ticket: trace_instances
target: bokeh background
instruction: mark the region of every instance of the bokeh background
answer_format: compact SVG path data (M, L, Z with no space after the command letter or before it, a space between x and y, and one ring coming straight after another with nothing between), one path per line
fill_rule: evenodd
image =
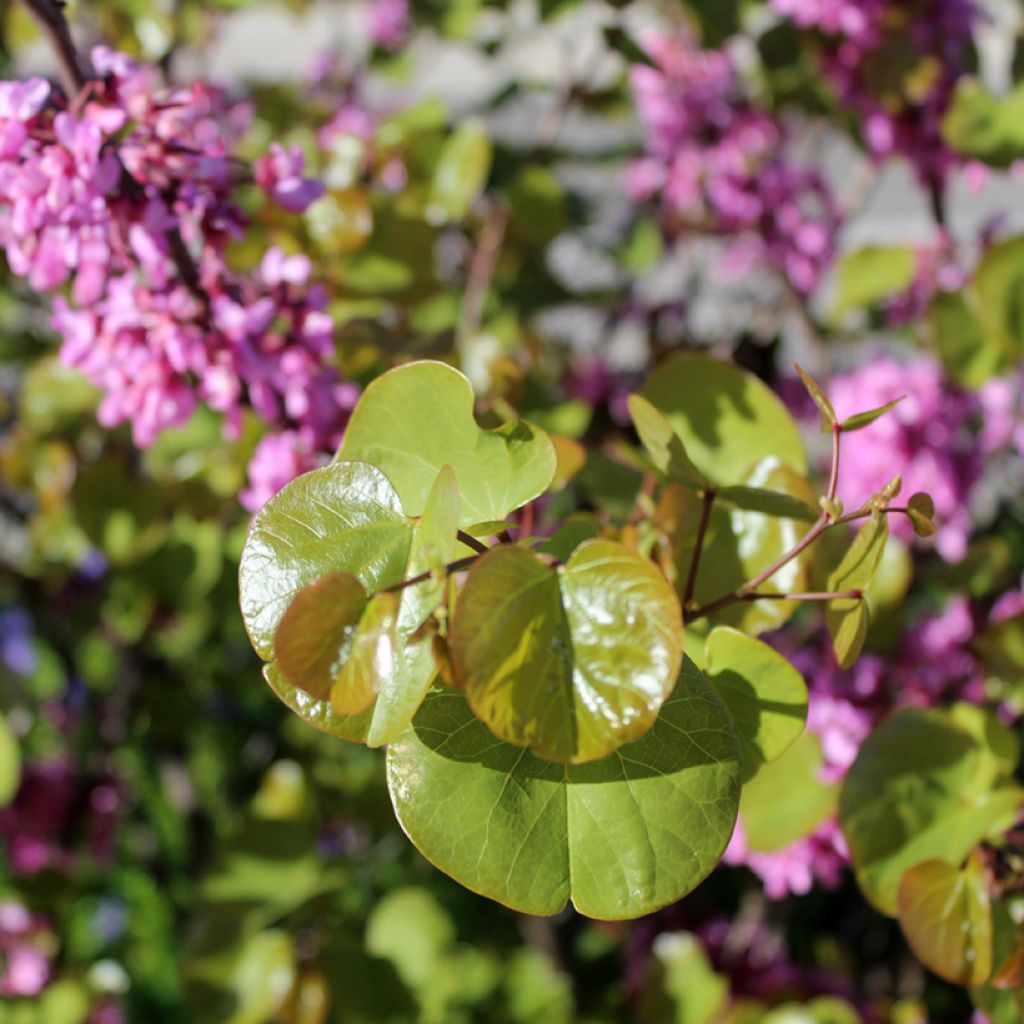
M83 347L64 278L18 261L19 225L4 217L0 323L0 1016L1 1024L301 1024L646 1022L804 1024L967 1022L976 1011L967 993L927 972L910 953L897 925L868 907L853 880L835 814L836 788L870 730L893 706L989 703L1014 730L1024 707L1024 422L1021 417L1024 251L1021 8L1015 0L742 0L616 3L564 0L332 3L165 0L73 0L65 8L82 51L103 42L152 70L154 90L195 81L193 140L216 135L242 167L254 167L273 143L299 147L324 193L311 204L273 205L247 177L233 196L248 223L221 246L224 263L268 287L267 252L309 257L293 274L324 294L301 299L328 317L325 349L286 339L244 380L274 392L265 402L223 393L211 373L165 367L149 322L115 346L110 321L93 323ZM816 466L828 457L792 366L805 364L826 384L841 416L907 396L891 417L850 438L839 493L869 495L895 473L935 498L939 533L933 542L899 531L870 597L877 614L865 657L850 672L838 669L813 609L767 636L803 670L813 694L806 742L760 786L790 796L785 808L752 800L722 867L685 901L633 924L525 917L470 893L431 867L400 833L387 798L381 754L319 734L282 706L263 682L238 613L236 567L251 513L290 478L324 460L361 388L387 367L412 356L451 359L474 381L482 416L524 415L559 436L562 489L538 515L538 529L598 505L626 521L643 481L616 453L632 438L624 399L661 357L685 348L731 358L770 383L802 422ZM9 80L57 72L51 51L20 3L0 4L0 65ZM991 994L987 1008L997 1022L1020 1019L1012 998ZM300 396L329 394L326 420ZM0 172L14 162L17 143L4 136ZM15 187L0 173L4 205Z

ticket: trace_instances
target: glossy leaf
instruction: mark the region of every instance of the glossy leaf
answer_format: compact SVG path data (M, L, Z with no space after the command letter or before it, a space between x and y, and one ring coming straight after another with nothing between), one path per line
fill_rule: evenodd
M401 656L398 638L399 598L394 593L383 592L371 598L358 624L347 658L337 674L329 695L332 707L340 714L358 714L369 706L387 685L395 672Z
M840 801L840 821L860 883L868 899L885 914L896 915L898 883L908 868L935 857L959 863L979 841L1011 826L1024 802L1024 791L996 773L1000 762L992 756L984 741L961 726L945 711L904 708L896 711L864 741L856 759L844 778Z
M865 590L871 582L880 563L888 536L888 524L884 513L875 512L861 527L843 558L828 579L829 591ZM848 668L854 663L862 650L869 626L870 616L867 603L861 598L843 598L829 602L826 619L837 660L842 668Z
M699 353L682 353L668 359L649 377L642 391L643 396L668 419L697 469L714 483L724 485L746 482L755 464L769 457L803 475L807 468L806 456L797 426L782 403L765 384L748 372Z
M837 416L831 402L822 388L817 383L800 365L796 363L795 368L807 392L821 413L822 418L823 430L831 428L837 421Z
M706 675L730 713L743 752L745 779L749 779L762 763L773 761L785 752L803 731L807 713L807 687L801 675L783 656L763 642L730 627L717 627L709 634L705 649Z
M669 479L700 491L708 482L693 464L682 441L667 418L646 399L639 395L631 395L627 401L634 426L655 467Z
M346 661L361 617L367 605L367 591L355 576L342 572L334 572L321 577L298 592L288 607L275 632L274 656L282 673L290 683L317 699L327 699ZM350 711L360 711L372 701L374 694L371 690L357 706Z
M240 571L241 608L253 645L264 660L273 660L273 637L292 600L306 587L325 576L340 572L354 576L370 595L446 563L455 545L453 482L450 472L436 474L419 524L404 516L398 496L385 476L377 468L361 463L338 462L297 478L274 497L255 517L243 553ZM444 580L438 576L401 590L393 641L389 624L392 613L382 603L376 606L379 619L364 633L360 661L347 681L353 692L348 700L339 689L337 709L329 706L322 686L305 695L280 670L265 672L272 687L300 716L341 737L378 746L397 736L410 720L435 674L429 635L420 635L420 628L443 596ZM341 711L358 707L361 686L379 686L372 712L343 723ZM390 657L385 651L392 650L394 670L385 682L374 675Z
M924 861L908 869L900 881L897 896L898 920L912 950L925 966L947 980L957 984L978 985L987 980L992 970L993 933L991 907L983 865L976 855L971 855L962 870L938 858Z
M550 760L577 763L598 759L646 732L675 683L682 657L682 620L678 601L671 587L654 565L618 543L593 539L580 545L557 572L532 553L509 545L495 548L474 564L460 594L450 628L449 642L456 683L466 691L471 707L498 737Z
M432 690L410 729L388 748L388 783L399 822L426 858L468 888L528 914L555 914L570 900L581 914L602 919L625 919L648 913L680 898L702 880L716 864L732 833L739 791L740 753L726 710L700 673L687 661L673 693L647 735L597 763L565 766L537 759L526 750L497 741L456 690Z
M866 427L897 406L906 396L902 396L879 407L853 415L843 420L840 424L842 431L846 433L857 431Z
M392 481L407 515L421 515L438 472L447 464L455 474L461 499L460 527L487 521L498 521L545 492L556 472L556 453L546 433L524 422L507 423L497 430L482 430L473 417L473 390L467 378L447 364L427 361L408 364L383 374L365 389L350 420L337 459L372 463Z

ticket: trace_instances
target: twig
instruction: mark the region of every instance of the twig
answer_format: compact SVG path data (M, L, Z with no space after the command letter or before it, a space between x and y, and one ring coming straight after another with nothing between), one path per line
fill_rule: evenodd
M73 100L90 78L82 69L76 48L63 12L63 4L55 0L23 0L24 4L47 38L58 62L59 76L69 100Z
M480 554L486 553L489 549L488 547L476 538L461 530L457 530L457 539L464 545L470 548Z
M381 592L396 593L432 578L436 575L434 570L429 570L386 588L382 588ZM446 573L454 573L466 568L473 564L481 555L476 554L447 564L444 568Z
M693 598L696 586L699 564L705 540L713 503L716 495L715 489L709 486L703 490L701 516L696 537L694 550L689 569L683 600L684 607L690 604Z

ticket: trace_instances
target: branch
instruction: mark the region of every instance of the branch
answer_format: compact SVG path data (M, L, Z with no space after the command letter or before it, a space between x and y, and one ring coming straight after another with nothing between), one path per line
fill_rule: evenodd
M435 577L435 570L429 570L409 579L400 582L389 587L384 588L379 592L392 593L397 593L407 588ZM444 568L446 573L458 572L472 565L481 555L476 554L447 564Z
M21 0L24 4L47 38L58 62L60 81L70 101L82 90L89 80L88 75L83 72L75 45L63 12L63 3L58 0Z
M480 554L486 553L489 549L488 547L476 538L461 530L457 530L457 539L464 545L470 548Z
M701 516L696 537L695 546L689 569L683 600L684 607L690 604L694 595L697 579L699 563L704 545L712 507L716 494L715 488L709 486L704 489Z

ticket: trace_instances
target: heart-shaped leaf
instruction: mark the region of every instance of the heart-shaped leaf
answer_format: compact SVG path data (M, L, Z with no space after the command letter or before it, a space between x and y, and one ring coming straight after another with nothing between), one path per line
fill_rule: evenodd
M744 482L755 464L769 457L801 474L807 471L806 456L797 426L783 404L764 383L748 372L699 353L680 353L665 361L647 380L641 393L670 422L693 463L702 475L717 484L726 485Z
M359 625L359 659L335 694L336 679L326 688L322 678L305 693L308 681L290 661L265 673L274 691L303 718L333 734L377 746L389 741L405 728L425 694L435 672L429 635L420 635L421 628L443 596L444 580L440 570L455 549L455 513L458 506L453 473L438 472L418 523L404 515L397 493L379 469L362 463L337 462L295 479L265 505L253 521L241 560L240 589L243 616L255 650L268 662L274 658L274 637L293 600L308 601L310 606L297 612L308 628L302 643L310 644L308 629L315 628L316 605L321 605L324 643L334 642L335 658L343 653L338 643L347 627L322 600L318 580L340 572L354 578L371 595L418 575L437 572L400 592L392 640L393 609L378 601L374 618ZM362 686L376 687L377 693L371 711L346 722L343 712L360 706ZM393 670L385 682L376 675L393 655ZM328 692L339 700L336 707L331 707Z
M896 711L868 736L844 779L840 799L840 822L859 881L868 899L885 914L896 916L898 887L904 872L920 862L937 858L956 863L962 860L977 843L1010 827L1024 802L1024 790L1005 777L996 776L1000 760L989 751L981 734L963 729L947 711L906 708Z
M897 902L899 922L910 947L925 966L947 980L957 984L975 986L987 981L992 970L993 931L990 901L983 865L978 856L971 854L962 870L939 859L931 859L913 866L904 874L899 884Z
M934 520L935 511L933 499L926 492L916 492L907 500L907 514L918 537L930 537L936 533L936 526Z
M717 627L709 634L705 647L705 674L725 704L732 718L744 757L744 779L749 779L762 763L776 760L803 732L807 711L807 688L803 678L787 659L765 643L729 627Z
M539 760L528 751L499 741L473 714L461 692L433 689L407 732L387 749L388 784L399 822L426 859L470 889L528 914L555 914L571 899L579 913L602 919L626 919L649 913L687 894L714 868L732 833L739 793L740 753L726 710L700 673L687 660L674 691L646 736L598 762L567 766Z
M523 421L507 423L497 430L483 430L473 417L474 396L469 380L453 368L440 362L425 361L408 364L385 373L367 387L354 410L337 456L338 460L364 461L377 467L392 481L407 515L421 515L438 472L446 465L453 469L458 485L461 503L459 526L501 520L545 491L553 480L557 466L554 446L543 431Z
M552 761L579 763L600 758L646 732L675 683L682 657L682 619L676 592L653 564L622 545L607 540L589 540L578 547L565 565L556 572L530 551L512 546L496 547L474 564L459 596L448 637L456 683L465 690L471 707L498 737Z

